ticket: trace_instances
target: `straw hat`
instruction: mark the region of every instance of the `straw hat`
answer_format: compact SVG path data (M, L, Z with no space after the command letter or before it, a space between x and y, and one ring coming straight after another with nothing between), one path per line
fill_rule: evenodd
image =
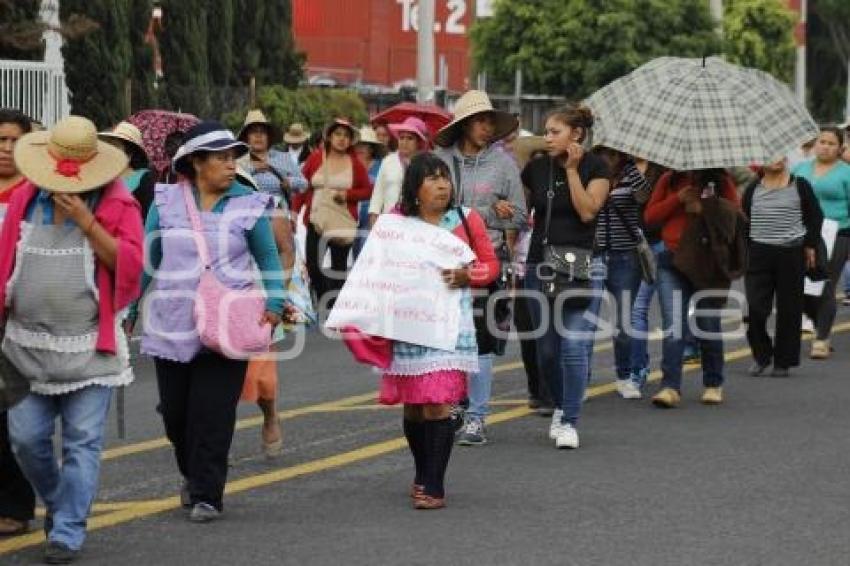
M301 123L292 123L283 137L284 143L292 145L300 145L304 143L308 140L310 134Z
M88 119L77 116L69 116L56 124L52 130L31 133L24 136L16 143L14 155L16 164L23 175L40 188L56 193L82 193L102 186L117 178L127 167L129 158L123 151L99 139L95 125Z
M387 127L396 139L400 133L405 132L410 133L420 138L423 142L428 143L429 139L428 140L429 131L427 125L420 119L416 117L410 116L399 124L391 124Z
M358 135L358 143L366 144L379 145L383 145L378 141L376 132L371 126L365 125L360 128Z
M348 120L340 118L336 118L324 129L324 139L328 141L330 132L338 126L346 127L351 133L352 145L358 143L359 139L359 132Z
M521 170L531 159L532 154L539 151L546 151L547 148L544 136L535 136L532 135L519 137L512 143L512 147L515 159Z
M251 126L260 125L266 129L270 146L280 141L280 130L272 124L261 110L256 109L250 110L246 116L244 123L238 134L237 139L241 141L245 142L247 137L247 131Z
M452 145L460 135L463 121L472 116L484 113L491 113L494 119L495 127L492 142L504 138L519 126L517 118L509 113L494 109L488 96L484 91L470 90L463 94L456 103L454 113L454 119L437 133L434 140L436 144L445 147Z
M129 145L131 151L142 157L145 162L145 167L147 167L149 162L148 156L143 144L143 139L141 131L134 125L126 121L122 121L110 132L99 132L98 137L102 140L106 141L113 140L119 140Z
M235 150L237 159L247 153L249 149L245 143L234 138L233 134L220 123L215 121L204 121L192 127L186 132L183 143L177 151L172 160L173 170L185 174L190 171L188 159L192 154L199 152L216 152L231 149Z

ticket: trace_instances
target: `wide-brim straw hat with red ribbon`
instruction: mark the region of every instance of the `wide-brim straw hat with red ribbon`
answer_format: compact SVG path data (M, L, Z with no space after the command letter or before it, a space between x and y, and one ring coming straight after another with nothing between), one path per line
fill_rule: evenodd
M90 120L77 116L69 116L56 124L51 130L31 133L24 136L16 143L14 155L16 164L21 173L35 185L50 192L63 193L83 193L103 186L118 178L128 165L129 158L122 150L99 139L96 127Z

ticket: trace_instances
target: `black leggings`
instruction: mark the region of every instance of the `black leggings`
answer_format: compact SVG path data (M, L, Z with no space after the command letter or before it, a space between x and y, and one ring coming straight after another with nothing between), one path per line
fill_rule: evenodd
M345 246L340 246L325 242L312 225L308 222L306 238L306 266L311 281L311 285L316 295L316 300L320 304L325 293L329 291L337 291L342 288L347 272L347 262L351 245ZM326 253L329 248L331 255L331 270L327 272L321 267Z

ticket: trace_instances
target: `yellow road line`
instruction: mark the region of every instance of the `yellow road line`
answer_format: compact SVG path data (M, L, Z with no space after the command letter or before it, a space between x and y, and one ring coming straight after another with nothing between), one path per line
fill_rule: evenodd
M395 438L330 456L252 476L241 478L228 483L226 493L235 494L279 483L303 476L327 471L374 458L406 448L406 440L402 438ZM88 532L111 527L171 510L179 508L180 504L178 495L161 499L145 501L108 513L92 517L88 520ZM44 533L39 531L0 542L0 555L36 545L44 541ZM487 420L491 425L511 421L534 413L533 409L523 406L492 414ZM588 397L595 397L615 391L615 383L609 383L589 388ZM747 357L751 354L748 348L742 348L728 353L724 358L729 362ZM850 322L835 326L834 332L842 332L850 329ZM648 381L655 381L661 378L661 372L657 370L650 375ZM683 372L689 373L699 367L692 365L684 367ZM505 365L520 367L519 363Z

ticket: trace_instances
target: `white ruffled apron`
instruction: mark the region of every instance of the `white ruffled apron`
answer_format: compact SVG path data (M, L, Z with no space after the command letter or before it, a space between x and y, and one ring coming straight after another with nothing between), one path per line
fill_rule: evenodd
M102 354L96 351L98 331L98 292L95 282L95 261L94 252L78 226L43 225L41 206L36 206L32 222L21 222L21 234L17 248L15 269L7 285L7 307L9 314L2 348L9 360L25 375L31 379L34 392L45 394L62 394L95 384L107 386L124 385L132 381L127 340L122 330L116 331L117 355Z

